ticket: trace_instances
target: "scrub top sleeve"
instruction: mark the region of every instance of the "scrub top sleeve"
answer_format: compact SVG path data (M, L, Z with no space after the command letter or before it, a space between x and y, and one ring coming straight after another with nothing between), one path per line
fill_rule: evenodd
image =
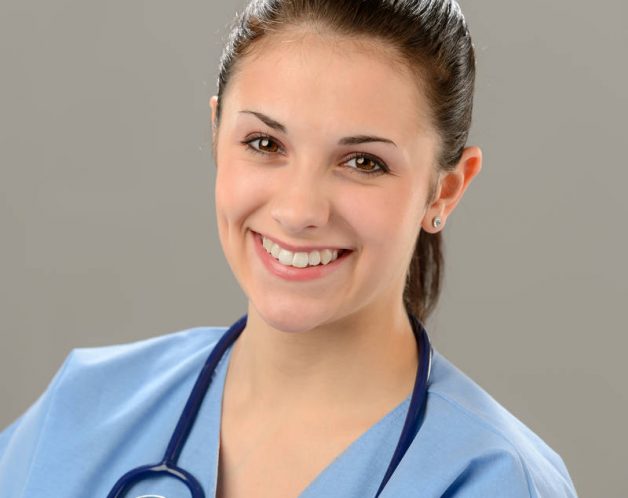
M446 498L482 498L494 496L508 496L508 498L538 498L537 494L530 489L529 480L525 469L518 455L505 451L493 451L477 457L470 461L442 496Z
M516 452L504 451L488 453L472 460L459 475L442 496L446 498L483 498L491 496L506 496L510 498L577 498L576 492L570 480L557 479L555 473L548 471L547 475L532 475L531 471Z
M23 417L20 417L7 427L0 433L0 462L1 464L4 455L11 439L15 431L20 424Z
M9 426L0 433L0 490L7 491L11 489L15 494L6 496L20 496L21 490L14 488L20 483L26 483L31 464L36 454L40 437L46 426L49 411L54 400L56 392L71 359L72 353L70 353L44 392L28 410Z

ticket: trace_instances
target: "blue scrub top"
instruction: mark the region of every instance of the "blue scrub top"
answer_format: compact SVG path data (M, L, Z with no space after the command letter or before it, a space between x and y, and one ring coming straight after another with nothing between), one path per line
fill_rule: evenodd
M0 434L0 498L39 498L49 496L68 498L105 497L120 476L136 466L159 463L198 373L225 327L199 327L125 345L73 350L42 396L27 412ZM440 497L480 498L495 497L522 498L577 497L574 485L560 456L474 382L434 349L424 424L384 490L381 498ZM367 498L375 495L400 435L410 400L408 396L336 457L304 490L300 498ZM178 462L201 482L208 498L216 496L222 392L231 351L230 347L220 362L193 429ZM160 477L137 485L127 496L155 494L169 498L188 496L180 484Z

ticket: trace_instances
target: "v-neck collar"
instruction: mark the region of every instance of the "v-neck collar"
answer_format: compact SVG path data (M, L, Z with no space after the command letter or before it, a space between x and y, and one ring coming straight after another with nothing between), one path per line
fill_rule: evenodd
M335 457L307 486L300 494L298 498L339 497L348 498L351 489L356 497L374 495L385 473L402 429L403 418L409 406L411 393L404 400L368 428ZM209 441L210 446L215 451L209 457L209 466L203 466L206 479L202 479L204 486L211 492L210 496L216 496L219 465L220 439L222 412L222 403L227 371L233 348L233 343L225 352L218 364L201 411L205 413L200 416L195 425L207 424L201 441ZM194 439L194 434L190 434L190 439Z

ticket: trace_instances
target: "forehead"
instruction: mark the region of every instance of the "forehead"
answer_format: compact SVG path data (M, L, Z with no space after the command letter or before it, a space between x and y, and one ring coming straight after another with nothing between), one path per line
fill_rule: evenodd
M411 140L419 134L425 136L433 133L429 124L429 106L420 89L421 83L393 47L381 42L364 38L352 38L327 32L301 28L265 36L253 45L252 50L239 61L228 87L225 104L232 103L238 107L263 106L280 121L296 126L314 126L331 131L345 131L346 127L358 126L362 129L381 132L400 141Z

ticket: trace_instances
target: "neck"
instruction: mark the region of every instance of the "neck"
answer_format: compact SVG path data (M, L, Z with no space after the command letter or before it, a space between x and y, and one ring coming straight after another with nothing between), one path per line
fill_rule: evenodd
M370 307L338 322L301 332L284 332L270 327L250 303L246 328L234 345L229 367L230 385L234 387L239 401L249 407L312 406L350 406L356 409L385 405L390 406L402 401L411 392L416 375L418 358L417 346L408 317L401 302L399 308L387 304L374 307Z

